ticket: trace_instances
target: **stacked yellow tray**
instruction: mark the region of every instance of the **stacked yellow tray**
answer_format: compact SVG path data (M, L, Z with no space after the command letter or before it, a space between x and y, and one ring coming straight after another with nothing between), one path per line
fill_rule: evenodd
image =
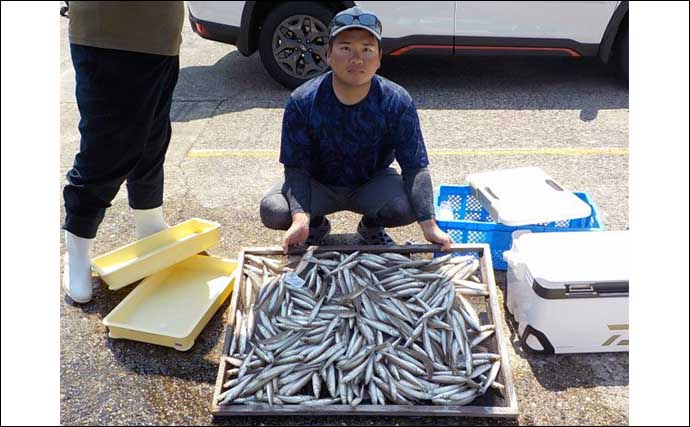
M220 224L213 222L194 218L139 240L95 258L91 260L92 267L108 285L111 290L119 289L149 275L186 259L219 243L220 239Z
M109 337L122 338L171 347L181 351L190 349L198 335L232 291L237 264L233 260L196 254L220 243L220 225L214 222L194 218L93 259L92 267L108 285L110 290L119 289L143 278L136 288L107 315L103 322L109 329Z
M230 294L233 287L236 262L226 259L197 255L146 278L102 321L109 329L110 338L123 338L171 347L181 351L190 349L199 333Z

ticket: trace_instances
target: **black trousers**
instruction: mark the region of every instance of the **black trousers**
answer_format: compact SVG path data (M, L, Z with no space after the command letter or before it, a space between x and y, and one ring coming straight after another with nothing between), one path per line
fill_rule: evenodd
M67 174L68 183L63 190L66 218L63 228L80 237L93 238L109 205L126 179L130 207L137 209L151 209L163 205L163 164L171 136L170 111L173 93L179 74L179 57L158 55L91 47L71 44L71 54L76 76L76 98L81 118L79 124L80 138L80 150Z

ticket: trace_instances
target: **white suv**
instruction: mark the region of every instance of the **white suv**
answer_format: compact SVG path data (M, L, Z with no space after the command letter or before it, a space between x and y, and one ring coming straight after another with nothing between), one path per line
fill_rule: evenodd
M434 1L424 2L404 1L312 2L294 1L277 3L258 1L188 1L190 23L194 31L203 38L235 45L243 55L248 56L258 50L265 68L273 78L288 88L293 88L326 70L325 53L328 42L328 25L336 12L356 5L376 13L383 25L382 51L389 56L428 54L452 56L467 55L556 55L576 57L599 57L603 63L613 62L624 82L628 80L628 1Z

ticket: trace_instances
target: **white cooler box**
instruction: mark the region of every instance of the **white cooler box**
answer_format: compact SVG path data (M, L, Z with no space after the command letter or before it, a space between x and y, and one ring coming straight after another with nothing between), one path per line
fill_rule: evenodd
M534 352L545 353L575 353L628 351L629 345L628 331L629 251L628 231L548 233L533 233L521 230L514 232L510 251L504 252L504 258L508 264L507 279L507 307L518 323L518 332L524 348Z

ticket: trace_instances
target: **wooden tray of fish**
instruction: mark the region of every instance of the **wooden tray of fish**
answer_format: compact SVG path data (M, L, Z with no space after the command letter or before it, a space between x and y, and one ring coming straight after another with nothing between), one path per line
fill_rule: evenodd
M238 256L238 278L228 311L224 344L212 404L212 415L375 415L517 417L518 409L504 336L489 246L485 244L455 244L447 254L434 258L440 247L433 245L379 246L329 246L313 247L285 256L279 248L246 248Z

